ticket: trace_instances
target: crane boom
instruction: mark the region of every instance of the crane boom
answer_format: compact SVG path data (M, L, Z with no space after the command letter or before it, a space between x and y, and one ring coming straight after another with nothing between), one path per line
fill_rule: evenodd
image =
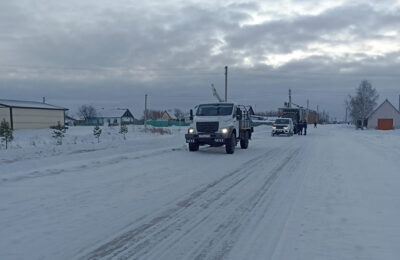
M224 101L219 95L217 91L214 86L214 84L211 84L211 88L213 93L213 96L217 98L219 102L224 102Z

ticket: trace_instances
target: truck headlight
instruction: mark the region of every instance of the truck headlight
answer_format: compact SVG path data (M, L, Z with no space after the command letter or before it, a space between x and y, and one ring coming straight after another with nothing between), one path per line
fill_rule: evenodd
M221 131L222 134L226 134L229 133L229 129L227 128L222 128Z
M285 126L287 127L284 127L285 130L288 130L289 127Z
M192 128L189 128L188 131L189 134L194 134L195 132L196 131Z
M272 129L276 129L276 126L272 126Z

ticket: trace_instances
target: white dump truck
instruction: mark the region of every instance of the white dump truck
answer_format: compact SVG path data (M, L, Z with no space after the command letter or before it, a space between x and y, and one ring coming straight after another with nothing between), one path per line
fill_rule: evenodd
M185 137L189 147L189 151L199 151L199 146L206 145L217 147L225 145L226 153L233 154L238 141L242 149L247 149L253 132L253 128L251 124L249 113L250 106L239 105L232 103L209 103L196 106L194 114L192 109L190 112L190 118L191 124Z

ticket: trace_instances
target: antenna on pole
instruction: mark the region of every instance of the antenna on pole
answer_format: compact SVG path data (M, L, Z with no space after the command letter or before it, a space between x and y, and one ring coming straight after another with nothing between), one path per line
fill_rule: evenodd
M211 88L212 90L213 96L217 98L219 102L224 102L224 101L219 95L217 91L214 86L214 84L211 84Z
M293 107L292 106L291 93L291 89L289 89L289 108Z

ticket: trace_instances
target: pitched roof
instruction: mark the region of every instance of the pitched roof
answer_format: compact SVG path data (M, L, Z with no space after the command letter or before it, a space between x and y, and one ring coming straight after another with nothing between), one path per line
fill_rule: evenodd
M69 110L66 108L60 107L41 102L32 101L28 101L12 100L0 99L0 105L13 108L26 108L41 109L60 110Z
M168 111L165 110L161 115L161 117L164 117L165 114L168 118L173 119L177 119L172 113L172 116L169 112L168 114Z
M130 112L128 113L133 116L129 109L99 109L98 112L98 117L111 118L119 118L123 117L126 112Z
M78 120L68 115L65 115L65 118L69 120L76 121Z
M399 110L395 107L393 105L390 101L389 102L387 98L386 100L373 111L368 115L367 119L368 119L376 112L386 103L387 103L392 106L395 111L400 114Z

